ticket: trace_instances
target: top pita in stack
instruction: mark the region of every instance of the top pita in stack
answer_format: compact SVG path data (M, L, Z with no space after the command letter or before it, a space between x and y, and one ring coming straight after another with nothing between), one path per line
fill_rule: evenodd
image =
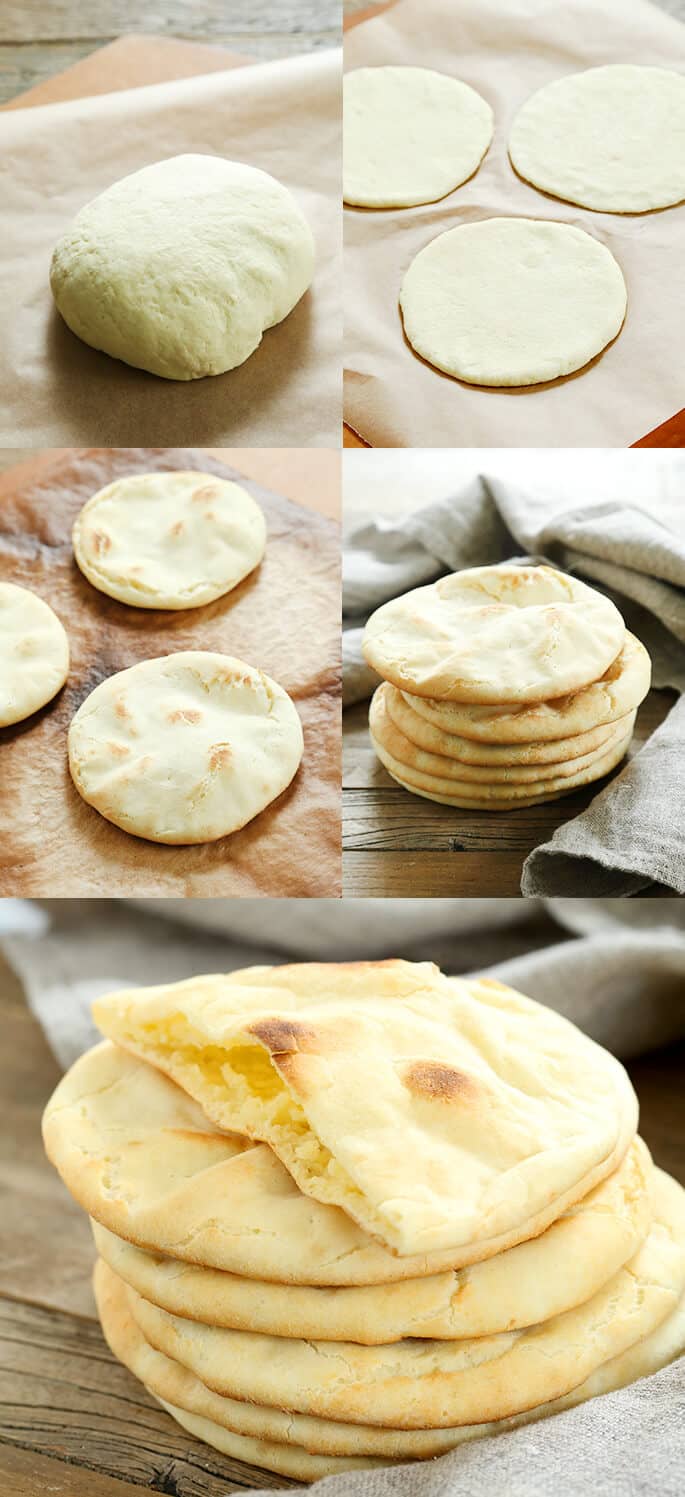
M553 799L602 776L619 763L629 745L638 706L650 685L650 660L643 646L627 630L613 602L577 579L549 567L502 565L462 571L397 598L379 608L367 622L363 643L365 658L384 679L370 706L370 734L378 756L395 780L415 793L447 804L505 810Z
M96 1003L97 1022L112 1037L74 1065L45 1111L45 1146L70 1189L92 1216L99 1254L95 1293L111 1348L188 1429L236 1456L303 1479L354 1465L436 1454L509 1422L539 1417L640 1375L676 1355L685 1337L685 1196L652 1163L637 1134L637 1102L622 1066L563 1019L493 981L446 979L428 962L262 968L112 996Z

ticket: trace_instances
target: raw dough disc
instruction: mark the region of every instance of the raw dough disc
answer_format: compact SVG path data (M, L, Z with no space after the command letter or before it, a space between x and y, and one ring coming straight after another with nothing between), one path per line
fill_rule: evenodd
M425 68L405 66L362 67L345 75L343 87L343 193L346 203L371 208L406 207L438 200L467 180L476 170L492 140L494 115L491 107L472 87L449 75Z
M514 120L508 150L514 168L525 180L555 197L598 211L617 213L639 213L676 204L685 199L685 76L663 68L615 63L562 77L541 88L528 99Z
M284 690L268 676L239 660L213 652L186 651L142 662L103 681L82 703L69 729L69 766L78 792L105 818L129 833L161 843L186 844L213 841L247 824L288 786L299 767L303 746L302 728L296 709Z
M188 154L157 162L118 181L81 209L55 248L49 277L57 308L69 328L87 344L133 366L172 380L185 380L223 373L243 363L259 346L264 332L286 318L308 288L314 271L314 245L310 227L290 192L270 175L254 167L215 156Z
M567 224L533 219L496 217L463 224L434 238L415 257L404 276L399 297L407 339L418 354L435 367L470 384L503 387L529 386L570 374L586 365L612 341L622 326L626 309L626 288L620 268L608 248L582 230Z
M239 485L211 474L193 471L134 474L113 483L96 493L81 510L73 529L74 554L81 571L96 588L119 601L142 608L181 609L203 605L234 588L262 559L267 531L263 513L249 493Z
M24 720L51 700L64 684L69 670L69 647L67 635L60 621L48 604L30 590L10 583L0 582L0 728Z

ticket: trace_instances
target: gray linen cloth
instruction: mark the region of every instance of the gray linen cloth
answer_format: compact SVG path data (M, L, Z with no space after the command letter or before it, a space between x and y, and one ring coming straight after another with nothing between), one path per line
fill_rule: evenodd
M361 641L365 619L383 602L456 569L505 561L543 560L585 579L616 601L630 629L645 643L653 660L653 685L685 692L685 495L652 496L639 505L613 500L575 502L521 491L500 479L479 476L460 491L397 522L383 518L360 525L349 535L343 565L343 639L344 699L346 706L369 696L380 678L362 660ZM685 894L685 713L679 701L660 728L581 815L558 828L549 842L533 850L524 864L521 887L523 895L632 895L657 884Z
M113 987L157 982L264 961L398 956L437 960L448 973L487 970L567 1015L598 1040L624 1058L685 1037L685 903L679 900L401 900L271 901L267 919L264 901L140 901L135 908L121 901L54 901L48 907L9 900L0 902L0 948L16 970L57 1057L64 1067L97 1038L89 1013L91 998ZM685 1487L685 1358L650 1378L545 1421L484 1438L435 1461L363 1473L344 1473L315 1484L312 1490L338 1497L545 1497L559 1488L568 1497L585 1497L589 1490L612 1497L681 1497Z

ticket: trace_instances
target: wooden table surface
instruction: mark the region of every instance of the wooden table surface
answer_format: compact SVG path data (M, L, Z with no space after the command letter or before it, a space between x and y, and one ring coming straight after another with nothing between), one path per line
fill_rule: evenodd
M222 45L257 58L276 58L340 43L340 0L205 0L199 5L186 0L90 0L86 5L79 0L2 0L0 7L0 103L63 70L123 33L148 33Z
M395 783L376 757L368 736L368 702L346 709L343 720L343 897L454 897L519 896L522 863L533 848L549 840L557 827L583 811L597 792L596 785L580 789L561 800L509 812L456 810L411 794ZM665 717L676 696L670 691L651 691L639 712L630 754L635 753Z
M284 1487L293 1484L226 1458L185 1434L153 1401L131 1375L113 1360L97 1325L89 1282L94 1252L86 1217L72 1202L43 1154L39 1129L40 1114L60 1074L39 1027L27 1009L20 986L0 956L0 1095L3 1113L0 1130L0 1190L4 1207L0 1216L0 1490L4 1497L132 1497L140 1488L174 1497L226 1497L227 1493L258 1487ZM682 1084L685 1045L643 1058L630 1069L642 1106L641 1130L657 1161L685 1183L685 1109Z

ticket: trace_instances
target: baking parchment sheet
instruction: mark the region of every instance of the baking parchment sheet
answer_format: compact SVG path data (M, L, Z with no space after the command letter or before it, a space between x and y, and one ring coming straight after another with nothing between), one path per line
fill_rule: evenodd
M590 212L547 196L519 179L508 161L507 142L513 118L532 91L563 74L610 62L633 62L685 69L685 26L642 0L402 0L381 17L352 28L345 37L345 67L409 63L452 73L477 89L495 109L495 135L489 151L474 178L439 203L406 210L345 209L345 418L358 434L373 446L517 447L628 446L677 412L685 402L685 204L652 214L623 216ZM565 222L584 229L609 247L622 269L629 290L625 327L607 350L575 376L526 389L500 390L471 387L440 373L413 353L403 334L398 298L402 277L418 251L440 233L456 225L495 215L524 216Z
M47 468L41 460L4 473L0 479L0 579L31 588L53 607L70 636L71 667L66 686L51 703L22 723L0 730L0 895L67 896L190 896L338 897L340 893L340 569L338 528L333 522L268 491L200 451L128 449L62 452ZM77 707L102 679L141 660L185 649L214 649L241 658L271 674L292 696L303 723L305 747L301 768L290 787L245 828L215 843L184 847L165 846L138 839L107 822L81 799L72 783L67 764L67 730ZM131 472L194 468L237 479L253 494L265 512L268 530L266 555L260 567L229 594L202 608L172 612L141 610L116 602L92 587L78 570L72 554L71 527L82 504L101 486Z
M0 283L3 335L0 345L0 445L162 445L327 446L339 442L341 305L340 230L340 53L329 51L96 97L0 113L0 201L2 205ZM287 319L268 333L247 363L224 375L186 382L166 381L88 348L65 327L52 302L48 281L52 248L78 209L113 182L147 164L187 152L214 154L250 163L271 173L292 191L312 226L318 250L314 284Z

